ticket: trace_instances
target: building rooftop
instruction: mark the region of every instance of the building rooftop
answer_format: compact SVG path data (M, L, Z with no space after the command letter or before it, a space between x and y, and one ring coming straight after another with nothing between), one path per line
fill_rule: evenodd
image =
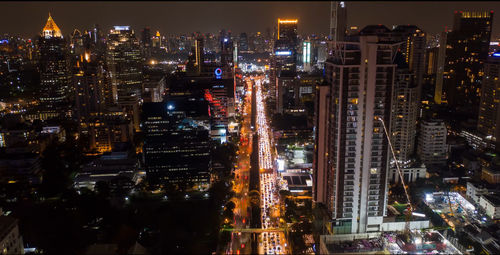
M496 207L500 207L500 196L496 195L484 194L486 195L483 195L484 198L490 202Z
M10 233L13 228L17 225L17 219L14 218L9 216L0 216L0 241L2 241L5 237L6 235Z
M45 26L44 27L42 31L45 37L48 33L49 35L50 33L51 37L62 37L62 35L61 31L55 22L52 18L50 13L49 12L49 16Z
M384 244L382 238L372 238L370 239L362 239L351 241L345 241L333 243L327 243L326 246L330 254L331 253L358 253L371 252L382 251L384 248Z

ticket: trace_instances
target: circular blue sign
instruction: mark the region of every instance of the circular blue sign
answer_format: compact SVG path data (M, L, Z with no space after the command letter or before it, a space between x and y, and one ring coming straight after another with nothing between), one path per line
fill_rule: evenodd
M215 75L218 76L222 75L222 69L220 68L216 68L215 71Z

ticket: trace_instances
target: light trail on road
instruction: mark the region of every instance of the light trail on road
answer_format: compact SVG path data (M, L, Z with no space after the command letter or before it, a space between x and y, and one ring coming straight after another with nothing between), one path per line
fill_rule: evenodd
M261 213L261 219L262 229L274 229L279 226L279 197L276 190L276 182L277 178L273 163L274 162L271 147L271 132L265 112L265 106L262 91L262 78L256 77L255 84L257 119L256 128L259 139L258 150L259 148L259 167L261 171L260 175ZM261 233L259 241L259 253L274 254L286 254L286 241L283 231L270 231Z

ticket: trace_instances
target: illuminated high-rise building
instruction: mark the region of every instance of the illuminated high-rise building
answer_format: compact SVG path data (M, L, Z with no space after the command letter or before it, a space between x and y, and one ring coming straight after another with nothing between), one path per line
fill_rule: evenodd
M127 112L133 116L135 129L139 130L140 121L139 114L139 103L142 90L142 60L139 43L133 30L128 26L115 26L108 35L107 46L108 46L107 59L107 63L110 74L114 100L117 104L127 108Z
M233 52L234 54L233 42L231 38L231 32L223 29L222 31L221 29L219 36L220 50L220 54L221 62L223 66L226 71L230 71L230 69L233 65Z
M466 11L462 11L454 13L454 20L453 31L447 34L447 46L443 85L444 95L449 105L457 109L462 112L467 113L472 117L477 116L480 97L481 81L484 73L483 66L488 56L491 34L493 18L493 12L483 11L474 12Z
M141 43L143 46L144 47L151 47L152 45L151 31L149 27L147 27L143 29L141 33Z
M435 89L434 100L436 104L441 104L442 100L443 89L444 75L444 70L446 58L446 50L447 32L443 32L441 33L440 42L436 71L436 84Z
M66 42L63 37L61 31L50 15L45 26L42 31L42 35L39 39L38 43L39 57L40 81L40 99L42 106L51 109L59 108L59 106L67 105L70 94L72 90L69 85L70 80L69 57Z
M114 96L116 101L119 101L121 96L126 96L130 94L135 94L140 95L142 78L142 61L140 53L139 43L135 36L134 31L128 26L115 26L108 35L108 50L107 59L108 69L111 74L112 85L115 92Z
M389 167L389 154L388 141L381 122L375 118L381 118L389 130L391 126L391 97L394 86L394 77L397 68L394 60L399 44L388 41L384 42L382 37L376 35L377 28L370 26L362 30L360 35L347 42L331 42L333 55L326 62L326 76L327 85L318 86L316 98L315 137L313 196L314 201L325 205L333 221L332 231L336 234L375 232L381 231L384 216L386 216L387 196L387 174ZM389 31L386 27L383 31Z
M141 39L140 43L143 54L143 55L146 59L146 60L151 57L152 53L152 48L151 50L152 45L152 41L151 32L149 27L145 27L141 32Z
M169 183L177 184L184 183L191 183L201 189L208 188L210 181L210 128L208 112L208 103L201 98L197 98L193 96L177 96L168 98L165 102L157 103L143 103L143 122L142 127L144 135L144 141L143 152L147 177L150 183L162 184Z
M113 98L107 94L110 93L108 76L104 62L99 59L99 55L95 55L90 52L86 52L80 56L76 63L73 74L73 86L75 90L75 116L79 122L78 130L81 137L88 138L83 140L88 142L85 147L85 151L92 154L110 152L116 142L133 142L133 129L132 116L128 115L124 110L114 106L114 102L107 102Z
M404 163L409 161L413 155L415 150L415 141L417 128L417 120L419 107L418 94L418 88L416 75L407 68L398 68L395 75L395 79L392 102L392 113L391 134L392 142L395 151L396 157L400 162Z
M296 72L297 58L297 46L298 41L297 30L298 19L278 19L278 29L277 40L275 41L273 58L274 56L276 63L276 72L277 76L291 77L295 76Z
M239 39L239 47L240 51L244 51L245 52L249 50L248 43L248 37L246 33L241 33Z
M202 37L198 37L195 41L195 52L194 50L195 58L195 67L198 74L200 74L201 73L204 62L204 41Z
M416 26L412 25L399 25L393 29L391 34L395 41L399 41L403 43L400 48L400 51L402 54L404 62L407 65L410 72L414 73L415 77L415 82L418 88L417 91L417 101L420 101L423 81L423 77L425 72L426 33Z
M85 123L89 119L91 115L96 115L102 112L105 106L105 95L106 71L104 70L104 66L97 61L91 59L91 53L87 52L83 54L78 58L72 81L75 91L75 114L80 123Z
M479 110L478 125L477 129L493 144L495 148L500 148L498 144L500 140L500 104L499 106L500 98L500 53L493 53L488 59L485 64L484 69L485 74L484 74L482 82L481 94Z
M345 36L347 32L347 13L346 6L344 1L331 1L330 20L330 32L329 39L335 41L343 41Z
M310 72L311 70L311 41L309 40L307 40L303 42L302 53L303 54L302 58L303 70L306 72Z
M292 46L296 46L298 42L297 28L298 20L296 19L278 19L278 34L277 39L279 40L283 40L289 42Z
M162 45L162 40L161 35L159 31L156 31L156 33L152 38L152 47L156 48L160 48Z

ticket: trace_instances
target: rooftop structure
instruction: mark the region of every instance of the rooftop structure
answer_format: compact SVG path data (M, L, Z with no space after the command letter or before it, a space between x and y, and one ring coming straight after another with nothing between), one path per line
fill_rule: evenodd
M45 37L63 37L61 31L51 16L50 12L49 15L47 22L42 31L42 35Z

